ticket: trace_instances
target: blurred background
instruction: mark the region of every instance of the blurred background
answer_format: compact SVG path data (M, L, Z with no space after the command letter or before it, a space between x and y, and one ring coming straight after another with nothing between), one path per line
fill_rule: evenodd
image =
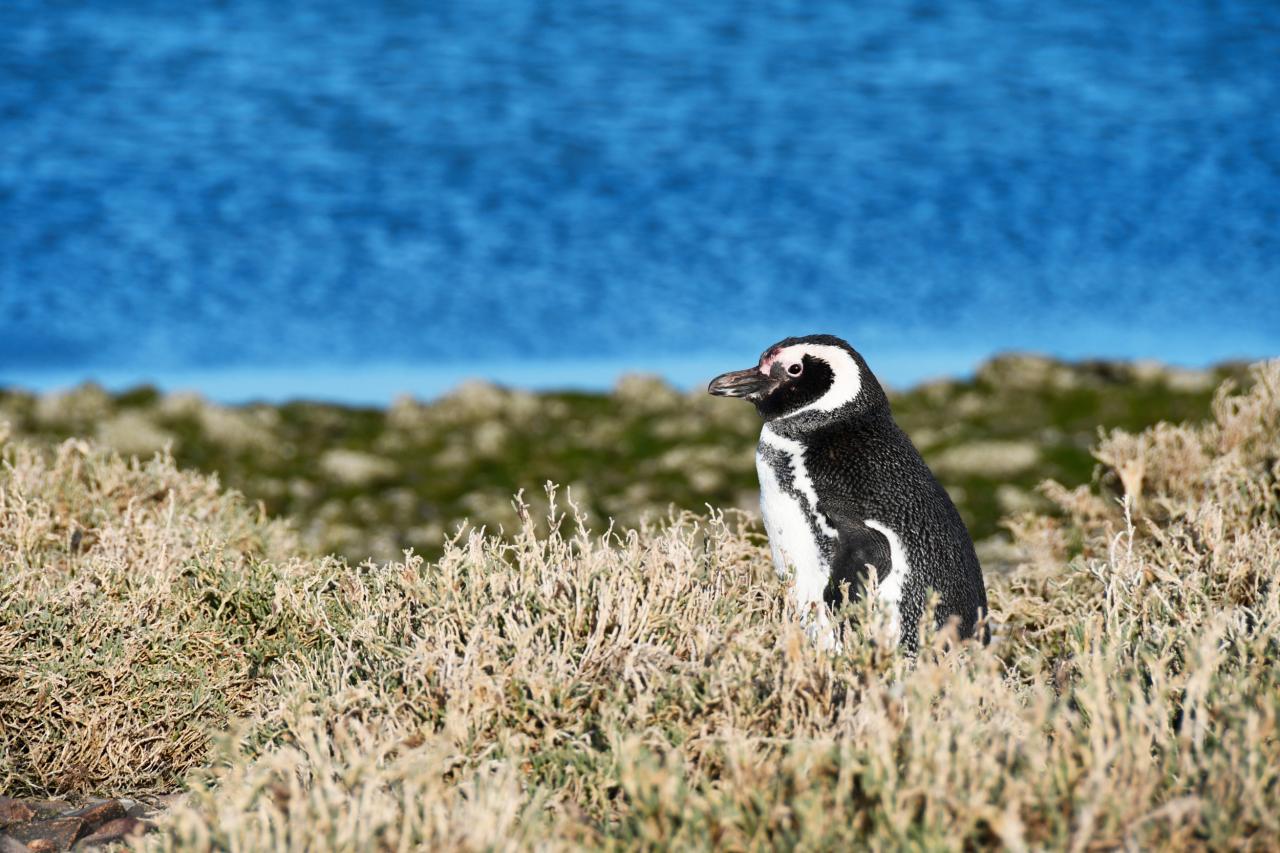
M1240 368L1207 366L1280 352L1280 4L1245 0L1158 2L761 2L313 2L120 0L108 3L7 0L0 7L0 388L10 430L51 437L86 433L135 453L170 445L183 463L213 469L271 509L315 521L315 547L386 556L407 543L428 548L457 517L510 521L507 494L545 479L577 483L596 514L627 518L664 505L751 504L753 413L696 395L698 382L748 364L774 339L823 330L847 337L904 397L898 405L931 462L986 441L988 456L955 456L949 482L971 523L989 536L1041 476L1087 479L1096 428L1202 415L1215 383ZM1013 349L1069 359L1155 359L1182 371L988 358ZM615 384L635 371L664 382Z

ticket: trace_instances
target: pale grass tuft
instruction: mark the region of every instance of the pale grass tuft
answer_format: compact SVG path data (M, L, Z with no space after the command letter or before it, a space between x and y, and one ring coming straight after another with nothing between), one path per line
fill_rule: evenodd
M127 461L73 439L48 452L22 444L5 444L0 472L0 746L0 789L8 793L45 792L143 793L172 787L184 772L205 760L209 728L258 708L260 680L253 671L293 647L286 618L271 611L272 580L293 570L285 558L297 548L293 538L280 524L265 522L213 479L177 471L168 457Z

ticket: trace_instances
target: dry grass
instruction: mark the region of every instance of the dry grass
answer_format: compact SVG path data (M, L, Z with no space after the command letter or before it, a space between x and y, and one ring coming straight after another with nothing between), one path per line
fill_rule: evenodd
M992 586L998 642L949 651L927 636L918 662L907 663L883 642L882 616L865 607L840 656L816 651L787 614L759 535L740 531L736 518L679 519L665 528L598 537L559 517L549 537L527 530L504 541L466 533L440 559L348 568L336 561L288 562L286 541L208 483L158 462L142 470L65 446L55 460L11 446L0 484L5 572L0 620L0 709L7 788L155 787L198 762L189 801L147 845L175 849L367 849L621 846L1031 848L1171 847L1270 848L1280 843L1280 363L1259 369L1247 395L1218 395L1211 424L1105 436L1094 489L1045 488L1060 512L1012 522L1024 563ZM58 765L98 768L82 777L60 775L39 762L74 750L75 739L120 743L118 751ZM150 677L86 661L92 646L129 649ZM92 519L99 543L73 554L67 519ZM245 714L206 756L198 733L234 714ZM222 704L196 707L190 684L198 671ZM137 497L164 484L173 500L111 499L116 480ZM123 722L157 737L154 746L121 738ZM173 766L161 770L160 745L175 751Z
M309 629L270 608L273 590L303 568L286 560L294 541L283 525L265 522L233 496L221 493L215 480L175 470L168 459L129 464L78 441L68 441L52 452L5 444L0 472L0 789L10 793L55 792L142 792L168 787L207 756L208 729L257 708L261 670L280 655L294 654Z

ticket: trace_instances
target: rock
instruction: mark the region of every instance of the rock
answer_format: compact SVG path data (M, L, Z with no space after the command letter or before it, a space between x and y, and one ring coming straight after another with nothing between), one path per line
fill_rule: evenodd
M129 837L140 835L152 828L151 824L138 818L125 816L109 821L100 826L95 832L80 839L75 845L76 850L125 841Z
M947 411L953 418L962 419L972 418L991 409L991 397L973 391L965 391L954 398L947 406Z
M69 849L83 829L83 821L78 817L63 817L11 826L4 830L7 836L26 845L32 853L60 853Z
M1003 477L1020 473L1034 466L1039 459L1039 449L1030 442L992 440L988 441L978 441L952 447L935 456L931 461L937 470L949 473L990 477Z
M1210 391L1218 384L1218 380L1210 370L1184 368L1166 365L1159 362L1148 360L1137 360L1130 365L1131 374L1137 381L1149 384L1163 383L1172 391L1183 393L1197 393Z
M929 448L942 440L944 434L943 430L925 427L912 430L910 434L910 438L917 448L923 450Z
M367 485L377 480L393 476L397 469L395 463L390 460L371 454L353 450L339 448L326 451L319 459L319 468L331 479L342 484L357 487Z
M940 406L956 394L959 383L951 379L940 378L923 382L917 385L913 390L915 394L934 407Z
M498 421L486 421L477 425L471 435L472 446L476 454L481 457L494 458L500 456L505 448L509 435L509 430L504 424Z
M72 809L72 805L68 801L58 800L28 799L21 801L34 811L37 818L44 818L60 816Z
M11 824L28 821L36 816L36 812L23 802L6 797L0 795L0 830Z
M192 391L180 391L167 394L163 396L156 407L159 413L166 417L198 417L200 410L208 404L201 395Z
M1022 389L1038 389L1047 387L1051 380L1059 379L1058 370L1060 363L1046 356L1035 353L1005 353L996 356L978 368L976 377L1001 390Z
M126 816L125 807L117 800L112 799L94 803L71 813L67 817L78 817L83 821L82 833L92 832L102 825Z
M75 424L79 429L82 425L100 422L109 414L113 406L113 401L104 389L93 383L86 383L73 389L41 395L37 399L34 411L36 421L41 425L47 427L70 424Z
M156 795L151 798L155 804L157 809L166 810L185 804L188 798L188 794L184 792L176 792L167 794Z
M703 494L712 494L724 485L725 479L721 472L714 470L695 470L689 474L689 483L696 492Z
M389 430L409 432L414 432L428 426L430 422L430 415L428 406L409 395L401 395L396 397L386 412L386 423Z
M125 456L133 456L146 457L169 446L176 446L177 440L174 434L160 427L144 414L137 411L124 411L100 423L97 430L98 440Z
M991 576L1010 572L1021 562L1026 559L1023 549L1003 536L997 535L976 542L975 546L984 574Z
M121 799L120 803L124 807L126 816L136 818L147 818L163 810L162 809L144 802L137 801L129 799Z
M1181 368L1170 368L1167 375L1167 385L1171 390L1186 393L1200 393L1210 391L1217 386L1218 380L1211 371Z
M277 412L266 410L249 411L210 404L206 404L199 409L197 417L205 436L213 443L235 451L268 449L278 443L271 431L279 417Z
M1008 515L1034 511L1042 508L1045 501L1034 493L1010 484L1005 483L997 486L995 493L997 503L1003 513Z
M60 853L72 849L79 849L117 842L150 829L152 824L140 818L146 809L143 804L115 799L91 801L86 805L74 810L64 801L20 801L0 797L0 808L8 818L16 818L18 822L9 821L0 834L0 853ZM137 814L129 813L136 808Z
M1132 376L1136 381L1144 383L1156 383L1165 379L1166 373L1166 366L1161 362L1151 359L1139 359L1132 362L1129 367Z
M633 404L645 410L677 408L681 401L681 393L657 376L642 374L625 374L617 382L614 389L614 395L620 402Z
M479 380L467 380L441 399L441 403L461 415L471 418L482 418L496 416L504 411L506 403L506 392L492 383Z

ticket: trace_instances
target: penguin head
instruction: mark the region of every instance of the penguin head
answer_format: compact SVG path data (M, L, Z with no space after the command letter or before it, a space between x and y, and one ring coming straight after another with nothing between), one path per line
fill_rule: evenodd
M788 420L797 424L818 425L888 409L887 397L860 354L842 339L831 335L812 335L784 339L766 349L755 367L721 374L708 385L708 392L715 396L740 397L751 401L766 421Z

